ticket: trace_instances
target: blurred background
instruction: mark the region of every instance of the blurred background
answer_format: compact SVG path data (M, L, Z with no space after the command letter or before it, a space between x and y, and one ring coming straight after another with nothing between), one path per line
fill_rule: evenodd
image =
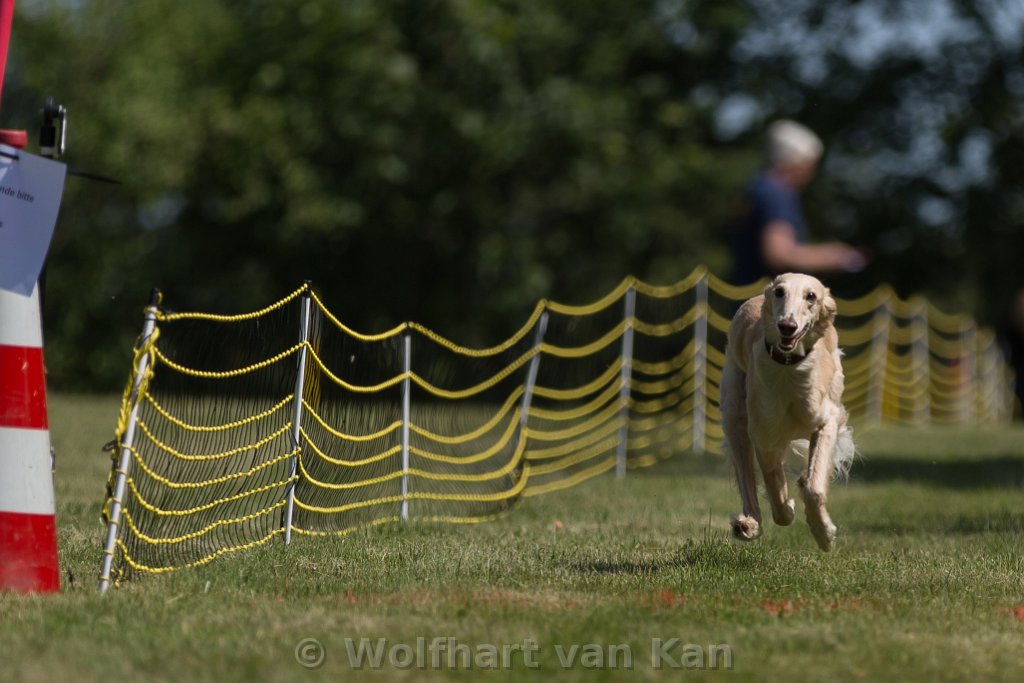
M372 333L412 319L464 345L498 344L521 326L540 297L580 304L601 296L628 274L660 285L680 279L702 262L721 277L730 274L729 231L748 178L761 166L763 132L775 118L793 118L813 128L827 144L822 170L803 198L812 235L870 246L876 258L865 272L827 279L837 295L854 298L887 281L903 296L922 291L943 310L966 312L1002 330L1024 279L1024 4L1016 0L860 0L559 0L18 0L3 97L1 127L28 129L33 141L46 95L69 109L67 164L72 168L117 177L120 187L69 176L49 261L45 321L50 386L64 390L115 390L123 386L151 287L160 287L170 308L234 313L260 308L313 279L327 305L350 327Z

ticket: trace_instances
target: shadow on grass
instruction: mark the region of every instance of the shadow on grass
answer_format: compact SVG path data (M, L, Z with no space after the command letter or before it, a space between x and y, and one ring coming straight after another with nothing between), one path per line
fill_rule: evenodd
M886 457L858 459L851 472L851 482L879 483L892 481L919 482L953 488L1024 488L1024 458L1017 456L995 456L975 459L932 461L925 457L909 458L894 458Z
M881 455L860 457L856 460L850 474L850 483L918 482L953 488L1024 488L1024 457L1014 454L990 455L972 458L932 460L926 455L909 457ZM686 453L652 467L629 470L628 476L656 478L665 477L712 477L732 481L733 475L732 465L727 457ZM804 465L804 461L794 458L788 461L787 467L794 478Z
M662 572L701 566L714 567L717 571L722 568L749 569L757 565L759 561L755 553L749 552L733 543L709 540L700 542L690 542L680 549L664 557L640 560L599 558L573 561L567 565L572 571L609 575L650 575Z
M862 524L858 526L861 530L888 535L892 534L916 536L924 532L945 535L957 535L961 536L991 534L1004 534L1019 535L1024 533L1024 513L1005 511L1001 512L986 512L975 514L939 515L933 514L894 518L883 523Z
M733 477L733 470L731 462L727 457L704 454L699 455L687 452L654 464L648 467L631 468L627 470L628 476L656 478L664 477L697 476Z
M650 561L644 562L622 561L595 560L591 561L577 562L570 563L569 567L575 571L587 573L593 573L619 575L644 575L657 573L666 569L676 568L684 565L676 560L664 561Z

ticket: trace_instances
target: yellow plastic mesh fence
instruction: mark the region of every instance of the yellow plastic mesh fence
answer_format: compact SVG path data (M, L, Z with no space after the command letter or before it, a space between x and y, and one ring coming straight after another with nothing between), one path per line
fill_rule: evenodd
M117 583L139 572L155 573L204 564L220 556L293 535L342 535L362 527L404 521L476 522L492 518L528 497L566 488L601 473L648 466L679 452L723 452L719 392L728 322L740 302L761 292L764 282L734 288L700 268L676 285L659 287L628 278L601 300L579 307L543 300L516 335L489 350L464 348L413 322L370 336L346 327L307 285L262 311L232 316L147 309L152 323L138 345L117 428L112 470L103 512L109 527L100 587ZM1008 421L1012 413L1011 375L992 334L966 316L944 314L920 297L901 301L885 286L860 299L838 301L840 340L845 352L846 404L855 422L979 424Z

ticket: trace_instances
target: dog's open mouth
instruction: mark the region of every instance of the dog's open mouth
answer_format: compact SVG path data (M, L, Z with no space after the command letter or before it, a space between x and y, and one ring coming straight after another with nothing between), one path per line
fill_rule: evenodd
M787 353L795 349L797 345L805 334L806 330L805 328L790 336L780 334L780 338L778 344L778 348L782 351Z

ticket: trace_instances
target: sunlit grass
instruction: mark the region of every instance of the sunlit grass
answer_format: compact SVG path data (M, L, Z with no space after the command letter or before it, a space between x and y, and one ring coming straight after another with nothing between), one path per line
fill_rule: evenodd
M644 680L672 677L777 680L1015 680L1024 674L1024 431L879 431L860 438L863 457L847 484L835 484L829 505L840 535L833 553L819 553L801 517L788 529L768 524L761 541L743 546L728 538L727 519L738 503L726 461L683 454L652 469L632 472L622 481L605 475L574 489L530 499L496 522L466 526L416 524L361 531L344 538L297 538L288 550L276 544L218 560L200 569L140 578L101 598L96 591L102 530L98 516L110 460L99 448L112 437L117 398L56 396L51 399L51 428L59 462L56 477L63 593L45 597L0 596L0 634L6 649L0 679L23 681L127 679L196 681L350 679L355 675L348 657L345 639L386 638L389 647L447 638L471 646L537 643L536 671L514 657L510 672L433 665L427 651L423 668L399 669L385 661L378 678L479 680L484 673L510 679L557 672L561 680L619 680L623 674L607 656L609 647L623 645L632 653L632 676ZM653 642L673 639L697 645L726 644L732 653L733 671L667 671L651 662ZM588 669L580 657L564 672L559 656L576 644L599 646L605 655L602 669ZM295 646L304 638L316 638L327 653L321 668L312 672L296 663Z

